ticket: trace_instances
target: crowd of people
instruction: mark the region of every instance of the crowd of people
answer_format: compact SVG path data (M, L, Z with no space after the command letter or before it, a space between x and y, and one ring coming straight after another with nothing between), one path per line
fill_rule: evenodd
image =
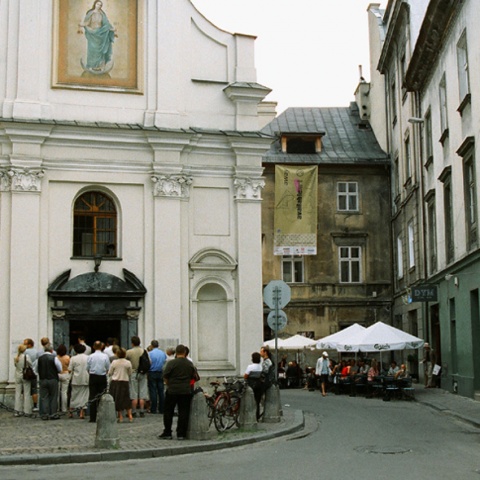
M396 360L392 362L382 370L376 359L343 359L337 362L329 357L328 352L324 351L318 359L315 367L305 366L303 370L295 360L287 361L287 355L283 355L278 365L278 382L281 388L293 388L302 387L307 390L320 390L322 396L327 396L329 391L339 392L342 386L346 385L354 387L356 383L360 383L364 386L366 391L370 391L370 387L378 376L390 377L396 380L411 377L405 364L397 365ZM430 362L424 370L431 369Z
M132 336L129 350L118 345L115 339L109 337L105 343L96 340L92 346L86 345L84 337L79 337L77 342L69 351L65 345L58 345L54 350L48 337L41 338L41 347L36 350L34 341L28 337L19 347L17 354L14 358L15 370L15 416L38 412L43 420L58 420L62 413L71 418L76 417L96 422L99 402L102 395L108 391L113 397L119 424L126 420L131 423L135 417L144 417L146 413L163 415L164 431L157 436L161 439L172 439L172 427L174 414L178 415L176 438L182 440L186 438L190 411L190 404L195 385L200 378L189 353L188 347L181 345L163 350L159 348L159 342L153 339L145 350L138 336ZM245 371L244 377L253 390L257 406L257 419L260 419L260 403L265 392L275 381L275 372L271 353L268 347L262 347L259 352L252 353L252 362ZM34 378L26 378L25 369L33 369ZM149 359L145 365L145 355Z
M157 340L152 340L148 348L144 349L138 336L131 336L131 349L121 348L114 338L108 338L105 343L96 340L91 347L85 343L85 338L79 336L78 341L68 352L66 345L58 345L55 351L48 337L41 338L40 348L36 350L34 341L28 337L18 348L17 354L14 358L15 372L15 416L39 412L39 416L44 420L57 420L62 412L72 418L77 415L80 419L89 418L89 422L96 422L98 405L101 395L108 391L114 399L118 422L123 422L125 412L127 420L132 423L134 416L144 417L147 410L150 414L163 414L171 410L172 398L178 402L175 371L167 363L182 356L188 357L188 348L183 346L187 354L177 346L177 353L173 347L162 351ZM187 382L190 394L191 388L198 376L192 361L188 359L191 372ZM25 370L33 370L34 375L26 375Z

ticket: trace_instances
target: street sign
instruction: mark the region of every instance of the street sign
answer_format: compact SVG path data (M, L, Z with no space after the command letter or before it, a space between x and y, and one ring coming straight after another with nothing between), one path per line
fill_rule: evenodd
M272 309L278 308L282 308L288 304L291 298L291 290L288 284L283 281L279 280L275 280L268 283L264 290L264 302Z
M276 332L280 331L284 329L287 323L287 317L284 311L280 310L276 311L272 310L269 314L267 318L267 322L269 326L272 330Z
M438 300L437 293L437 285L420 285L418 286L411 287L411 300L414 302L428 302L432 301L434 302Z

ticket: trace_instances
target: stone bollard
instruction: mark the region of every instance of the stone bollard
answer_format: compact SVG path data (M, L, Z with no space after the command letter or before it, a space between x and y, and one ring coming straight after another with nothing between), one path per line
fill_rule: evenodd
M246 385L243 395L241 399L240 410L239 422L241 427L247 429L257 429L256 410L256 403L253 390L250 386Z
M104 394L101 398L99 403L97 415L95 445L96 448L117 448L120 446L118 434L117 422L114 399L110 394Z
M187 438L191 440L207 440L213 437L213 433L209 432L208 406L202 390L193 395L190 407L189 426L188 424Z
M265 423L273 423L280 422L281 418L281 412L280 393L278 385L273 385L266 390L265 399L264 414L263 419Z

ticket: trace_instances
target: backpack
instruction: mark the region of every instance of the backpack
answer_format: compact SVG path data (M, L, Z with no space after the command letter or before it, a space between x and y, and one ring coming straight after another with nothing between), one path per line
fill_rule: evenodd
M269 367L267 373L262 373L262 380L264 388L267 389L272 385L276 383L275 376L275 367L272 363Z
M139 365L137 371L137 372L141 374L145 374L149 371L151 366L151 362L150 358L146 349L145 348L139 360Z

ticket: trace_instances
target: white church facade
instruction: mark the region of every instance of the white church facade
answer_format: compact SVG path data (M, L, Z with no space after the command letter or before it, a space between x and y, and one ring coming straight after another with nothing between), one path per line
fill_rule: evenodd
M14 377L13 355L24 338L50 337L55 345L75 343L77 335L85 335L88 341L117 337L123 346L129 346L131 336L138 333L144 345L157 338L163 347L181 342L190 347L192 357L204 375L240 374L263 341L262 313L261 234L262 157L272 140L259 132L259 105L270 90L256 82L253 36L227 33L208 22L189 0L106 0L99 2L72 0L0 0L0 397L11 390Z

